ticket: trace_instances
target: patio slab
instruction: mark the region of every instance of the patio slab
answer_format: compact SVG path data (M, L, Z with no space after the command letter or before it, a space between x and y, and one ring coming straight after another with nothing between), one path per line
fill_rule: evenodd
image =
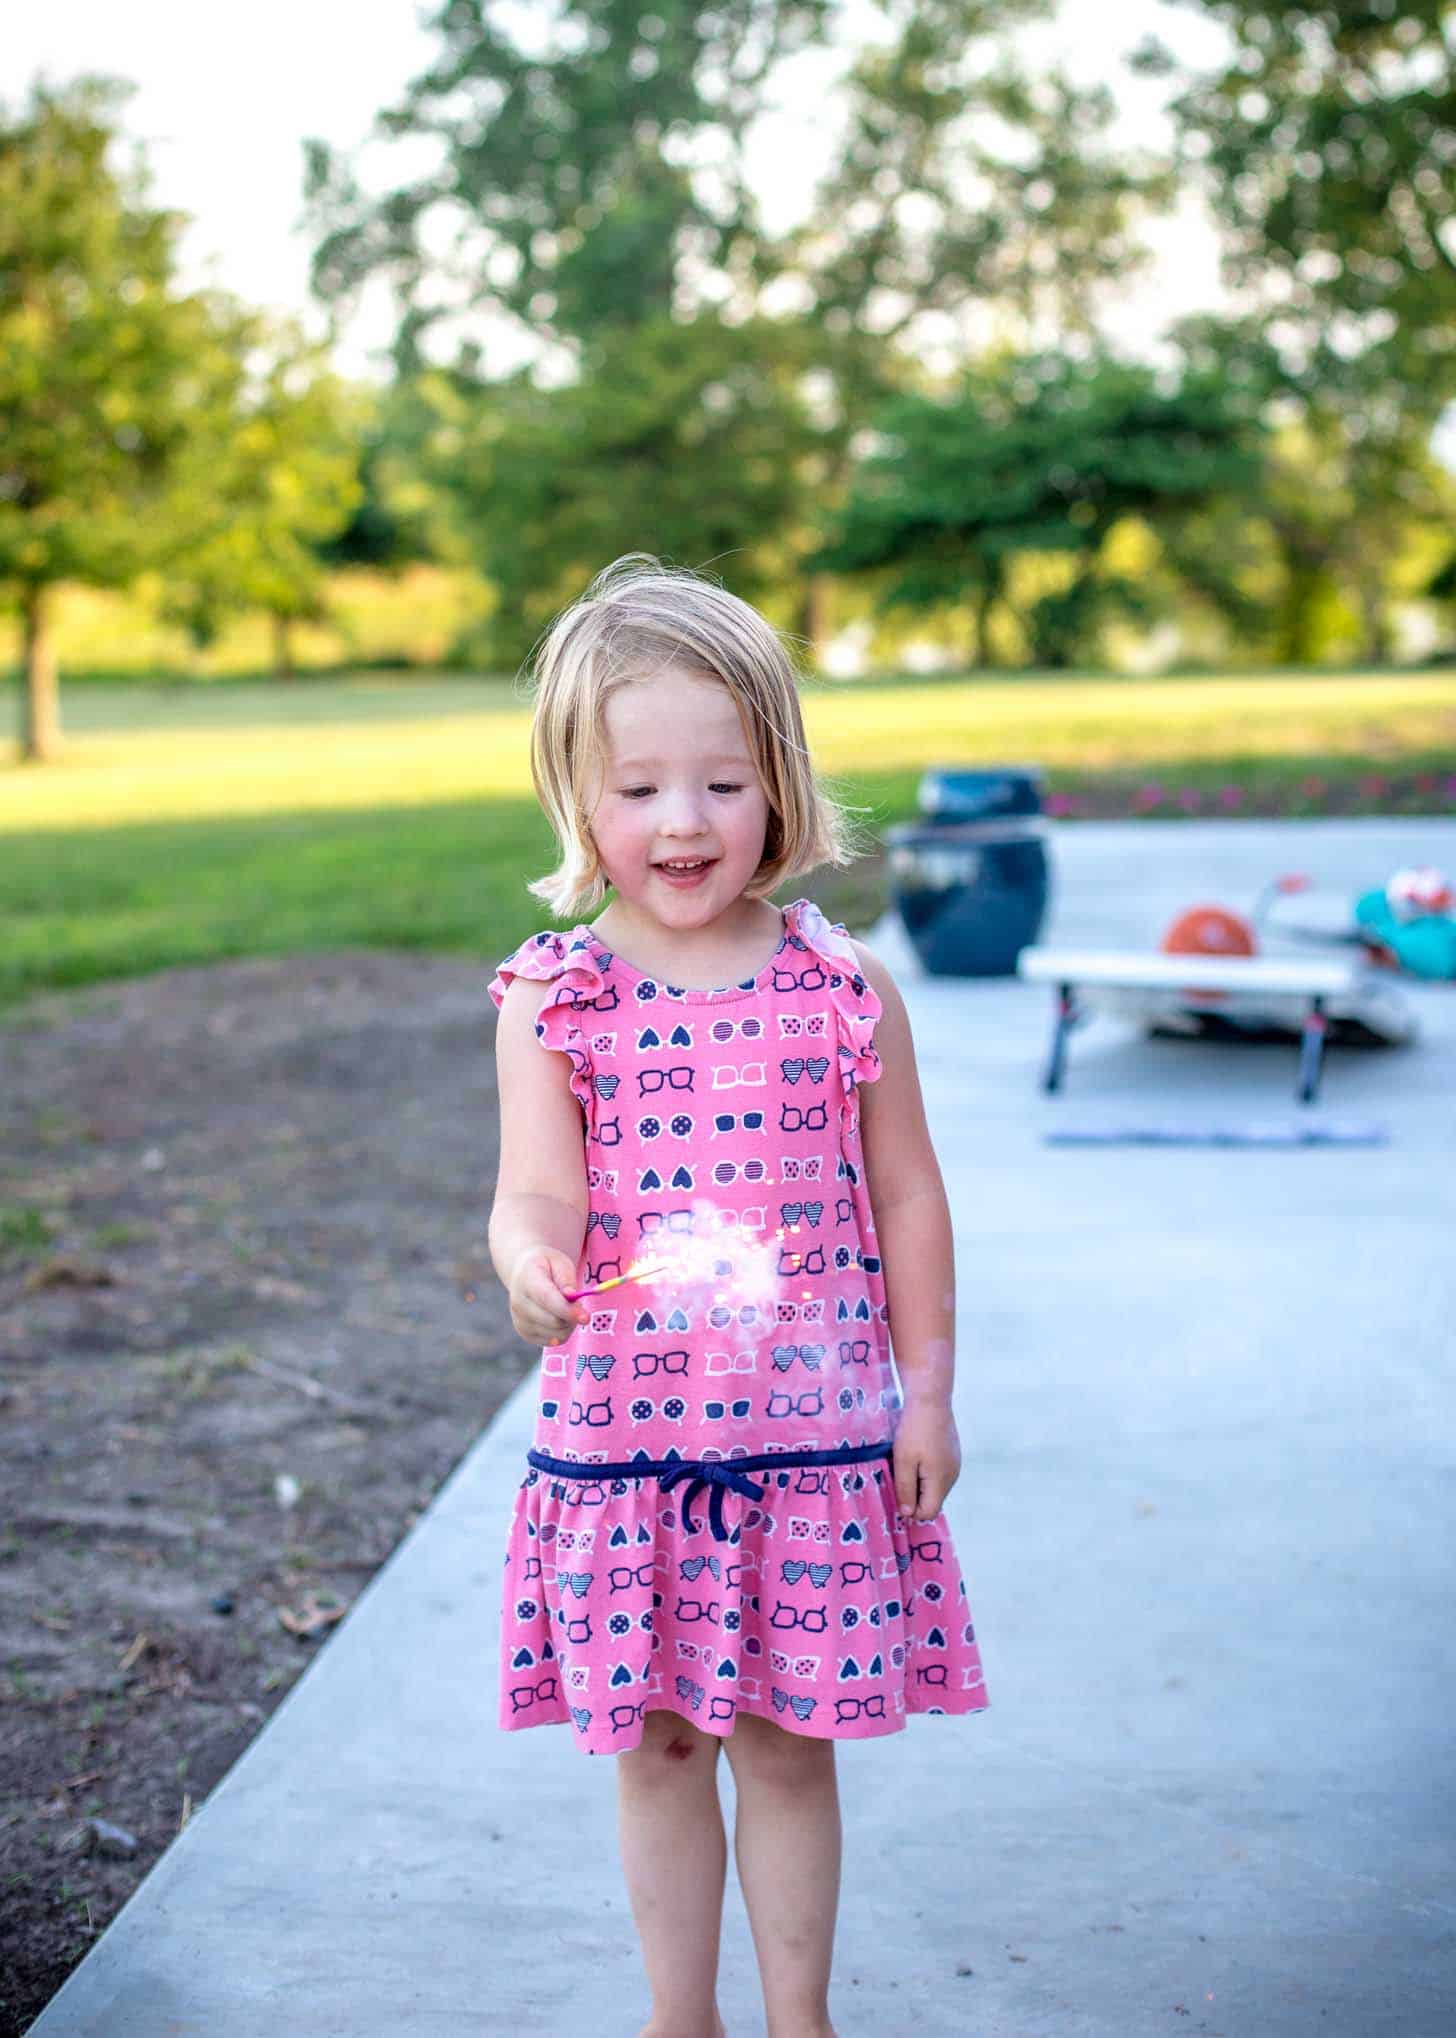
M1036 1088L1048 1021L1045 990L1013 980L925 979L895 921L869 936L902 983L957 1232L961 1478L947 1503L984 1657L991 1709L966 1719L912 1717L905 1733L840 1749L846 1847L833 2002L840 2038L1134 2038L1179 2031L1215 2038L1445 2038L1456 2025L1456 1627L1450 1612L1456 1521L1456 988L1412 987L1424 1032L1408 1050L1331 1050L1318 1110L1385 1123L1388 1147L1280 1149L1046 1147L1047 1127L1148 1116L1292 1114L1292 1049L1146 1040L1109 1019L1077 1033L1067 1091L1050 1099ZM529 1374L282 1704L31 2029L40 2038L383 2038L532 2033L632 2038L647 2002L616 1856L614 1765L576 1754L565 1727L505 1735L495 1727L497 1592L506 1518L530 1437L536 1386ZM1151 945L1178 908L1206 896L1246 909L1264 878L1293 866L1350 897L1405 861L1456 867L1456 821L1077 824L1054 831L1055 890L1044 941ZM731 2038L764 2032L745 1912L730 1866L720 1999Z

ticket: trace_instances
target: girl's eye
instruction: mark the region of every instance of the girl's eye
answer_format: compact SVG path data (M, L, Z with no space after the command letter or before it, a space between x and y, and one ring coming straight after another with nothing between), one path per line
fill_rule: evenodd
M622 796L631 799L650 793L654 788L640 786L623 789ZM710 790L721 792L736 792L744 788L740 783L719 783L711 786Z

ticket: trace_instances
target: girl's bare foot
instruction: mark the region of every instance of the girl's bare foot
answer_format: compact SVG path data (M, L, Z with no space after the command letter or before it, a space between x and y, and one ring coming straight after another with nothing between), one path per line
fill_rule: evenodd
M715 2009L712 2038L727 2038L726 2029L720 2016ZM649 2024L638 2034L638 2038L663 2038L656 2026Z

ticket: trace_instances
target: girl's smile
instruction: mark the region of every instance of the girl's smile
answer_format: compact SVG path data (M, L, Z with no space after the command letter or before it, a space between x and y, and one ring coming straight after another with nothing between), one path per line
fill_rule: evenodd
M669 667L615 687L603 708L604 746L589 824L602 867L618 896L599 924L604 937L650 957L676 936L684 947L674 967L689 975L735 972L745 948L753 948L758 921L766 916L765 902L743 897L763 860L770 810L734 696L724 684L680 668Z

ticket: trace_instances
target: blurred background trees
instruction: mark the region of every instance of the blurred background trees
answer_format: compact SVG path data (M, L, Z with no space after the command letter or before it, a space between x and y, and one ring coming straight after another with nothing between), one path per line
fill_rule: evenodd
M435 57L379 114L370 144L400 169L367 181L357 155L306 141L301 171L314 291L334 341L367 289L387 291L394 331L384 383L349 383L330 368L330 341L175 279L178 217L152 205L144 163L121 164L123 85L85 78L0 117L0 587L19 623L30 755L57 745L53 599L65 583L139 589L204 672L235 617L266 614L280 674L336 620L342 576L370 573L413 594L419 572L446 573L475 591L403 656L511 671L550 617L612 555L641 548L718 573L824 658L849 624L881 660L913 633L978 666L1096 666L1133 640L1224 663L1386 662L1399 655L1401 605L1424 600L1449 623L1453 479L1432 441L1456 396L1456 120L1451 5L1343 1L1267 11L1239 0L1185 0L1222 29L1227 59L1195 74L1150 38L1131 67L1166 84L1173 142L1164 157L1113 144L1114 95L1018 57L1017 29L1052 16L1046 0L882 0L876 39L846 53L833 105L802 108L834 142L791 227L770 228L754 176L756 123L792 94L797 59L844 43L843 0L563 1L531 17L478 0L446 0L427 19ZM1120 360L1102 318L1148 262L1145 230L1187 188L1200 192L1218 226L1236 309L1174 326L1169 366Z

